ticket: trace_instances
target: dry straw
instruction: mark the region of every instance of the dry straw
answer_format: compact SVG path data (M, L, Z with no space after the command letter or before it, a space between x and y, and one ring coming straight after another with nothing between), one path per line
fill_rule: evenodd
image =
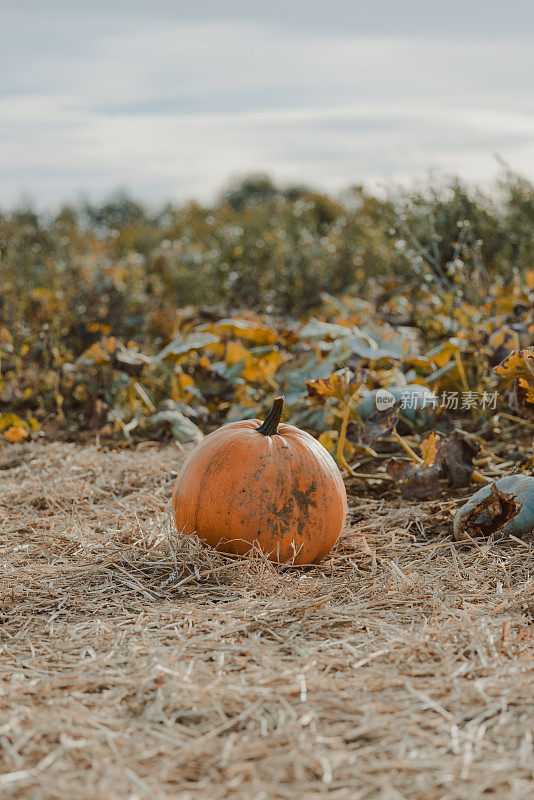
M533 547L521 543L465 545L452 543L449 520L451 503L400 504L394 495L357 497L362 484L350 485L352 521L331 559L317 568L274 568L256 553L243 563L202 548L195 539L174 536L168 518L169 496L180 455L174 447L149 447L108 453L92 446L20 444L0 451L2 512L0 546L2 613L0 660L0 796L16 798L131 798L270 800L293 798L444 800L533 797L534 666L531 616Z

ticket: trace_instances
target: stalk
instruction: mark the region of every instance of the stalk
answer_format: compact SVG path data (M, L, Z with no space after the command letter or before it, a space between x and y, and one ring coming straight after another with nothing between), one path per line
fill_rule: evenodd
M280 421L284 404L284 397L277 397L274 401L271 409L261 426L257 428L257 432L265 436L272 436L278 434L278 425Z

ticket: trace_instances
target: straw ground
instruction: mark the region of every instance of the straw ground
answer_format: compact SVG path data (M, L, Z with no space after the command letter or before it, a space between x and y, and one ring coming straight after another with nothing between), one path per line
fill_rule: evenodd
M450 536L450 501L409 504L350 485L352 519L332 557L318 568L276 569L256 555L242 563L211 552L192 539L174 536L168 514L172 482L182 454L173 446L107 451L91 446L55 443L6 446L0 453L1 503L0 796L11 798L152 798L259 800L331 798L337 800L449 800L534 797L533 547L521 543L456 545Z

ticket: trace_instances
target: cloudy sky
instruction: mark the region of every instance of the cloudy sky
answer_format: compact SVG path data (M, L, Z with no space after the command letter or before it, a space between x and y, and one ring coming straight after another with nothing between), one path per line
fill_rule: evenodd
M305 182L334 191L357 181L370 185L421 178L428 169L457 173L470 180L485 182L497 175L497 156L534 179L534 4L529 0L450 0L446 3L417 0L330 0L320 3L309 0L24 0L0 0L0 206L30 197L42 208L85 194L97 199L122 186L144 200L211 198L230 177L253 171L266 171L283 182Z

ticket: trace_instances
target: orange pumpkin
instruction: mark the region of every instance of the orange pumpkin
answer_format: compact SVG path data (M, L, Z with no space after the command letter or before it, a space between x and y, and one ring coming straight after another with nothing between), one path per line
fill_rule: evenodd
M336 463L322 445L307 433L291 425L279 424L283 407L283 398L277 398L263 424L255 419L229 423L209 435L190 452L175 482L172 501L175 524L178 532L197 535L214 547L227 553L246 554L255 543L273 562L302 564L318 562L329 552L337 540L345 522L347 507L345 487Z

